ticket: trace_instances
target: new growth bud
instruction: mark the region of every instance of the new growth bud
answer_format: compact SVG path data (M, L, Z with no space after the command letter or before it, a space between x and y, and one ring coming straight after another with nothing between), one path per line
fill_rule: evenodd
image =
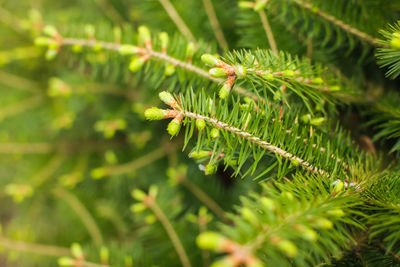
M296 256L298 251L298 249L295 244L288 240L281 240L277 243L277 247L284 253L289 257L292 258Z
M204 54L201 56L201 60L207 65L212 66L217 66L219 62L219 61L218 57L210 54Z
M163 111L164 110L154 107L147 109L144 114L146 119L149 120L160 120L165 118L165 115Z
M178 135L179 132L181 127L181 120L178 118L174 118L168 125L167 129L168 133L172 136L174 136Z
M206 126L206 121L205 123L204 119L197 119L196 122L196 126L199 131L202 131Z
M143 57L135 57L137 56L133 57L129 65L129 69L133 72L136 72L140 70L146 61L147 60Z
M219 78L224 77L228 76L227 75L226 70L222 68L213 68L209 70L209 74L213 77Z
M209 231L208 232L204 232L199 235L196 240L196 242L199 248L203 249L212 250L218 252L220 252L223 247L224 242L227 240L225 237L218 233Z

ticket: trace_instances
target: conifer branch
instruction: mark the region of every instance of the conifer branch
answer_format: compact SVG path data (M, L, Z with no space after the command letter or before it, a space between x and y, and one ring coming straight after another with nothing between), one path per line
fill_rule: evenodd
M232 126L226 123L213 118L191 112L186 111L182 111L181 114L182 116L195 119L201 119L209 123L218 128L223 129L234 134L255 144L267 150L291 161L293 161L301 165L305 169L315 174L319 174L325 176L330 176L324 169L320 169L306 161L288 152L265 141L264 141L257 137L247 132Z
M266 14L264 10L260 10L259 13L262 23L268 39L271 49L275 56L278 56L278 51L274 36L271 28Z
M146 49L142 48L137 50L136 54L144 56L148 56L155 59L168 63L186 70L187 71L194 73L199 76L206 78L214 82L221 83L225 80L218 78L212 77L208 72L188 62L185 62L176 58L170 56L164 53L159 52L154 50L147 47ZM122 46L121 44L111 43L100 41L69 38L63 38L61 45L74 45L91 47L100 46L102 49L111 50L116 52L120 52ZM256 101L259 99L256 95L250 92L243 88L235 86L233 90L245 97L249 97Z
M347 24L333 16L324 12L319 9L314 7L311 3L306 2L302 0L290 0L292 1L303 8L322 18L339 27L343 30L351 34L376 47L384 47L378 40L378 39L371 36Z
M214 32L215 37L216 37L219 44L224 50L228 50L229 48L228 44L226 40L217 17L211 0L202 0L208 17L210 21L210 23Z
M171 19L175 24L179 30L187 39L196 44L197 43L196 39L186 24L180 16L172 4L169 0L158 0L160 3L164 8L168 14Z
M103 238L101 232L94 219L87 209L77 197L68 191L61 187L59 187L54 190L54 194L65 201L76 213L88 231L93 240L94 244L99 247L103 242Z

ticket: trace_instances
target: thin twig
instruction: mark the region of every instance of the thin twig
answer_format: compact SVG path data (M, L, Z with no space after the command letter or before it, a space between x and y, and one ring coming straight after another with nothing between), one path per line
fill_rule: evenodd
M197 42L194 36L186 24L177 12L176 10L169 0L159 0L159 1L168 14L171 19L175 24L181 33L192 42L197 45Z
M15 240L11 240L3 237L0 237L0 246L5 248L6 249L13 250L21 252L25 252L43 255L50 256L60 257L65 256L72 256L71 252L69 248L59 247L50 245L46 245L33 243L29 243Z
M160 208L156 202L155 199L148 199L150 200L146 203L148 206L154 213L157 218L161 223L166 231L171 241L174 246L183 267L191 267L191 265L189 259L185 250L179 238L172 225L166 216ZM148 198L151 198L151 196L148 196Z
M102 234L101 234L100 230L92 216L83 204L77 197L68 191L61 187L57 187L54 191L57 196L62 199L66 201L66 202L76 213L88 231L93 241L96 246L101 246L103 242Z
M203 0L203 4L213 30L216 38L219 44L224 50L228 50L229 49L228 44L226 40L217 17L211 0Z
M278 56L278 51L274 36L272 32L272 30L268 21L267 16L264 10L259 11L259 13L262 23L268 39L271 49L275 56Z

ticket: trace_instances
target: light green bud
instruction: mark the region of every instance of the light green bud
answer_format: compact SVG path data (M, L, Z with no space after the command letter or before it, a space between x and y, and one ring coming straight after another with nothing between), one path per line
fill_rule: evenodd
M44 34L48 35L48 36L52 37L58 34L58 32L56 28L54 26L50 25L46 25L43 29Z
M168 92L164 91L163 91L159 93L159 97L161 101L162 101L166 104L170 106L174 104L176 102L172 94Z
M76 260L72 258L68 257L62 257L58 259L58 265L62 267L70 267L75 266L75 264Z
M195 46L193 42L189 42L186 48L185 56L187 59L191 59L193 56L195 52Z
M218 166L216 165L210 164L210 163L206 165L205 171L205 175L212 175L212 174L216 173Z
M213 68L209 70L209 74L213 77L219 78L227 76L226 71L225 69L221 68Z
M316 84L320 85L324 83L324 81L321 77L317 77L313 79L313 83Z
M393 37L391 41L390 42L391 49L392 48L396 50L400 50L400 37Z
M239 8L242 9L247 9L254 8L254 2L246 1L239 1L238 4Z
M218 138L219 138L220 134L220 132L218 128L213 128L210 133L211 137L215 139Z
M206 123L204 119L197 119L196 122L196 126L199 131L201 131L206 127Z
M138 53L138 47L136 46L124 44L122 45L121 45L119 49L119 53L122 55L132 55Z
M310 120L310 124L315 126L319 126L322 125L325 120L325 118L324 117L321 117L317 118L313 118Z
M162 48L165 49L167 48L169 41L169 37L168 33L164 32L160 32L162 33L159 33L158 37L160 41L161 45Z
M153 108L146 109L144 114L146 119L149 120L160 120L165 118L165 116L163 110L155 107L151 107Z
M149 39L150 41L151 36L150 31L146 26L140 26L138 29L139 43L141 44L145 44Z
M228 96L231 89L231 86L228 84L224 84L222 88L221 88L219 92L219 96L221 99L225 99Z
M130 71L135 72L139 71L143 65L144 65L145 61L143 57L133 57L133 58L130 63L129 66Z
M258 12L262 10L265 9L267 2L266 0L262 0L258 1L255 4L254 9L257 13Z
M165 67L165 68L164 72L165 76L170 76L174 74L175 72L175 66L172 64L167 64Z
M333 227L333 223L329 220L325 218L318 218L315 222L316 226L323 229L331 229Z
M133 204L130 208L130 210L134 213L139 213L147 209L147 207L142 203L137 203Z
M298 249L295 244L288 240L281 240L277 243L277 247L284 253L289 257L292 258L296 256L298 252Z
M328 214L335 217L343 217L345 214L343 210L338 208L339 209L336 209L328 210L327 213Z
M210 54L204 54L201 56L201 60L206 64L210 66L215 66L217 65L219 60L218 57Z
M34 42L36 46L47 46L53 41L50 38L46 37L39 37L35 38Z
M189 154L189 157L192 158L196 159L200 159L204 158L209 157L209 152L207 151L201 150L199 151L194 151Z
M268 81L271 81L275 80L275 76L271 73L262 73L261 76L262 78Z
M103 167L99 167L101 168L96 168L91 171L91 177L94 179L100 179L106 176L107 176L107 169Z
M137 189L133 189L135 190L132 190L131 195L134 199L138 201L142 201L147 197L146 193L141 190Z
M292 70L284 70L283 72L283 76L287 77L291 77L290 78L295 76L295 72Z
M262 197L260 200L261 204L266 208L267 208L267 209L272 211L276 209L276 207L275 202L271 199L266 197Z
M174 136L178 135L179 132L181 127L181 122L176 119L173 119L168 125L167 129L168 133L172 136Z
M84 257L83 251L81 245L77 243L73 243L71 246L71 252L74 257L78 259L83 259Z
M223 244L226 239L225 237L220 234L216 232L207 231L202 233L196 238L196 242L199 248L208 250L212 250L218 252L221 250Z

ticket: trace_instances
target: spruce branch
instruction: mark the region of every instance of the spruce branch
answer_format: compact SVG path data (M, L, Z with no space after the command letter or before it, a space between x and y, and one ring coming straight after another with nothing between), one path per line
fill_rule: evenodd
M288 139L293 141L287 141L293 146L286 146L293 151L299 151L294 143L300 141L303 146L305 141L294 132L288 134L287 130L282 129L282 125L288 123L288 121L281 123L287 119L292 120L287 117L283 118L280 112L273 117L271 112L264 105L258 108L262 111L252 115L252 120L253 124L249 125L248 114L240 114L239 109L240 104L234 103L235 110L229 110L227 105L217 106L214 100L208 99L201 95L196 100L190 92L186 97L180 95L179 100L175 100L173 96L163 91L160 95L161 100L171 107L173 110L163 110L156 108L149 109L145 111L146 119L155 120L170 118L174 118L168 126L168 130L171 135L177 135L183 118L186 118L185 123L188 124L187 129L194 129L194 123L201 134L203 131L204 127L199 127L198 122L202 121L206 125L212 128L208 137L204 134L201 135L203 139L198 139L195 157L203 158L209 155L201 156L199 149L201 143L203 145L211 142L210 146L214 148L211 158L212 163L220 158L215 155L220 155L221 151L225 148L224 155L227 161L226 164L233 158L239 141L241 147L239 157L240 162L244 162L247 158L251 157L249 152L243 152L244 147L252 147L255 156L254 170L263 154L261 151L268 151L277 156L286 159L296 166L300 166L306 170L323 176L328 177L332 175L330 172L309 162L308 159L301 157L282 148L285 142L281 139L276 143L271 143L264 139L275 140L275 135L282 131L287 134ZM310 151L304 154L300 153L311 160L322 163L324 160L319 161L315 158L321 157L326 159L326 167L333 171L338 168L343 160L320 147L320 143L316 144L309 140L309 147ZM193 130L186 130L186 139L189 139L193 133ZM341 169L341 172L346 173L348 168ZM343 145L342 141L338 141L338 145ZM243 131L244 126L249 127ZM208 101L212 106L207 105ZM205 172L210 173L211 169ZM223 134L218 134L221 130ZM268 137L268 132L272 135ZM222 136L224 141L221 140Z
M140 58L136 61L134 66L131 62L131 71L137 71L147 60L152 59L169 64L175 67L181 68L187 71L216 83L220 83L224 81L223 79L213 77L205 70L192 64L190 58L186 61L177 58L169 55L164 51L159 52L153 49L151 44L151 40L148 40L146 47L137 46L126 44L112 43L93 39L80 39L63 37L57 32L52 38L54 40L40 38L35 41L37 45L44 45L46 46L50 43L57 44L57 51L64 46L97 48L103 50L110 50L128 56L135 55ZM233 90L245 97L249 97L257 101L258 96L241 87L236 86Z
M82 202L73 194L65 189L61 187L57 187L54 191L55 195L66 202L76 213L88 231L93 240L94 244L99 247L103 244L103 238L101 232L94 219Z
M250 261L251 255L255 255L259 261L267 265L278 261L281 265L299 265L310 264L314 266L322 262L328 262L330 257L340 254L340 250L345 250L352 241L351 232L347 227L363 228L356 218L349 218L357 214L356 208L360 203L354 193L344 191L343 184L327 188L324 178L318 179L296 175L292 181L283 183L277 182L263 185L263 194L253 194L249 197L242 198L242 206L237 209L237 213L230 216L235 222L235 226L225 225L221 227L219 233L212 232L200 234L197 240L199 247L221 253L227 253L225 259L235 263L227 266L236 266L240 264L247 266L253 266ZM308 186L302 186L305 182ZM239 255L247 255L240 258Z

